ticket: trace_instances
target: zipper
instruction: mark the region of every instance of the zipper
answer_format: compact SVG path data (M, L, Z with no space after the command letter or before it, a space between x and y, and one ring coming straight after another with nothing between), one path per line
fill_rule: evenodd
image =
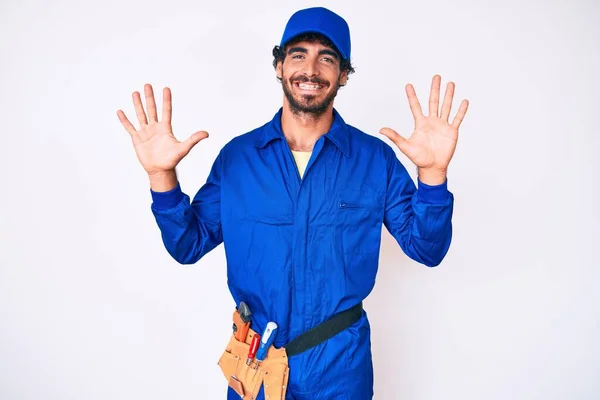
M348 203L344 202L340 202L339 205L339 207L343 209L352 208L363 208L364 206L357 204Z

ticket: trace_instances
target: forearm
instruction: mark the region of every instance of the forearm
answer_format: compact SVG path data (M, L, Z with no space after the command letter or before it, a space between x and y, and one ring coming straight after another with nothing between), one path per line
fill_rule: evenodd
M419 181L419 189L411 200L411 209L412 215L410 228L403 239L409 256L414 259L428 266L435 266L440 264L449 249L452 237L453 195L445 189L445 185L427 186Z
M452 236L453 195L447 190L447 183L436 185L428 185L418 180L418 191L410 190L405 190L389 200L390 209L387 216L387 228L397 241L407 256L416 261L431 267L440 264L449 249Z
M169 254L177 261L182 264L192 264L196 262L221 242L220 224L206 217L207 211L203 208L211 208L210 204L203 204L191 205L189 196L182 192L180 187L178 183L172 190L157 192L152 190L153 205L152 210L161 233L162 240Z

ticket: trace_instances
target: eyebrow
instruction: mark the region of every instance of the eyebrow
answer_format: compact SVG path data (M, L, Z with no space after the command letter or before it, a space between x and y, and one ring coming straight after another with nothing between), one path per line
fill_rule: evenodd
M333 51L328 49L322 49L324 50L320 50L319 53L320 55L325 54L329 55L335 58L335 59L339 59L339 58L336 52Z
M319 51L319 55L323 55L324 54L329 55L333 57L337 60L339 60L339 58L337 54L333 51L328 49L323 49ZM293 47L288 50L288 55L295 52L308 53L308 51L305 47L295 46L297 47Z

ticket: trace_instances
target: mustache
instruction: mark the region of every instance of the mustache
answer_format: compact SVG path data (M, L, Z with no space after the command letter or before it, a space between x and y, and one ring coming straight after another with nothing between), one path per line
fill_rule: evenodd
M303 76L298 77L291 80L292 83L296 82L301 83L312 83L324 85L329 86L329 82L323 79L316 77L309 78L309 77L303 75Z

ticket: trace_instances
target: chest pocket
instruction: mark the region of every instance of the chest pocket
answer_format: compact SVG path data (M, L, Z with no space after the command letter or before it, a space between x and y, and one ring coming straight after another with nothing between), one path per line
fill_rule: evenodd
M383 192L375 191L371 189L346 189L339 192L335 207L336 225L342 244L344 253L350 255L369 254L378 253L380 246L385 197Z

